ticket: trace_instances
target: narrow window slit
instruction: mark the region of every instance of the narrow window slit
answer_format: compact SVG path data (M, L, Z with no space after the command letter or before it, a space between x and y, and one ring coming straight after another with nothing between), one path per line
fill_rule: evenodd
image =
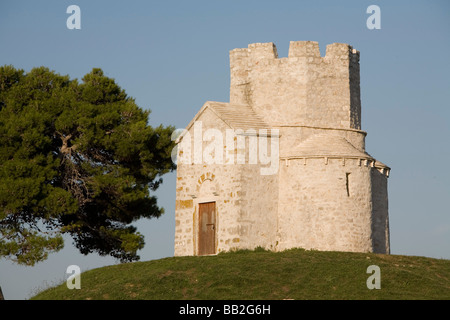
M347 196L350 197L349 184L349 177L350 173L347 172L346 175L346 186Z

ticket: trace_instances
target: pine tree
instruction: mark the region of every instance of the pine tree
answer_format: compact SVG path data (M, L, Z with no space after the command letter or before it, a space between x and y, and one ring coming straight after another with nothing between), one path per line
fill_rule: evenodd
M154 128L148 124L149 112L141 109L111 78L106 77L100 69L94 69L79 82L60 75L44 67L34 68L28 74L11 66L2 66L0 70L0 257L6 257L21 264L32 265L47 258L49 253L59 251L63 246L63 234L70 234L77 248L84 254L96 252L102 255L110 255L122 261L138 260L137 251L145 246L143 237L131 223L142 218L159 217L163 212L153 194L162 181L162 175L175 169L170 157L173 146L170 136L174 128L161 126Z

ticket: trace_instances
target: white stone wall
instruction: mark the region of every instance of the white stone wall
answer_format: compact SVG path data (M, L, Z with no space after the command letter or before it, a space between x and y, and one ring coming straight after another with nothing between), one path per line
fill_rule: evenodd
M312 159L290 160L288 165L282 164L280 171L280 182L279 205L279 217L278 221L279 237L278 251L294 247L300 247L308 249L367 252L372 250L372 234L371 225L372 205L370 175L372 168L363 163L359 166L359 160L347 159L344 166L343 159L327 159L320 158Z
M373 252L377 253L390 254L390 231L389 226L388 203L388 190L386 173L383 173L373 167L371 172L372 192L372 201L373 205L372 222Z
M278 211L278 195L279 179L278 174L268 175L260 175L260 165L243 165L241 175L241 206L239 219L240 231L240 249L253 249L257 247L262 247L269 250L275 250L276 244L277 228L276 223Z
M216 201L216 239L215 243L216 247L216 253L230 248L230 244L238 242L239 236L239 227L238 220L239 216L240 200L239 194L240 186L240 181L238 172L234 166L210 166L206 167L202 165L180 165L177 170L180 170L178 175L177 182L176 219L175 242L175 256L186 255L196 255L198 248L198 203ZM195 186L191 189L189 186Z

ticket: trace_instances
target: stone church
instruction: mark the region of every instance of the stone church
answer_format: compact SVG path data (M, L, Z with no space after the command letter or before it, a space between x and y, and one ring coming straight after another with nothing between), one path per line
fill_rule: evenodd
M254 43L245 48L230 50L230 103L207 101L177 138L176 228L175 233L175 256L216 254L223 251L261 247L275 251L296 248L335 251L390 253L389 236L387 180L391 169L364 151L366 132L361 130L361 112L359 52L347 44L335 43L327 46L325 56L321 57L317 41L290 42L288 57L279 58L274 43Z

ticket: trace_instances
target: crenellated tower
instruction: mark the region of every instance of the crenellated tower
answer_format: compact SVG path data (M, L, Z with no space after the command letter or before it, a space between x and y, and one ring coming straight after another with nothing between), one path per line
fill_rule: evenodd
M287 58L278 58L276 46L272 43L253 43L246 48L230 50L230 70L231 74L230 89L230 103L250 105L272 126L282 125L302 125L326 127L361 129L361 109L359 79L359 52L347 44L335 43L327 46L325 56L321 57L317 41L291 41L289 49L289 54Z

